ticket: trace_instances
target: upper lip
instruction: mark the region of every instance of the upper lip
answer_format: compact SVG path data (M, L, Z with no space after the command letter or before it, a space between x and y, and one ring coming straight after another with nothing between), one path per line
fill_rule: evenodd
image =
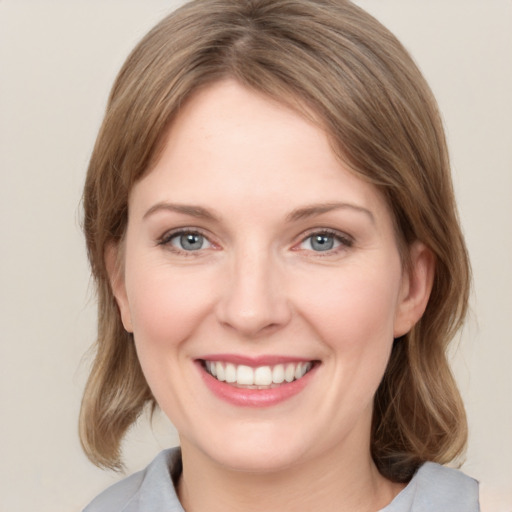
M216 361L230 363L237 365L245 365L250 367L271 366L280 364L306 362L315 361L315 359L304 357L273 355L249 356L234 354L210 354L199 357L198 360L209 361Z

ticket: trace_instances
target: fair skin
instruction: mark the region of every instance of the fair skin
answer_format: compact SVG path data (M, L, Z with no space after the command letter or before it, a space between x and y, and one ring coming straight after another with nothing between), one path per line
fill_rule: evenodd
M116 271L117 248L109 248L107 262L125 328L133 333L141 366L156 400L180 433L184 469L178 491L186 512L255 510L334 511L375 511L389 503L401 488L380 476L372 460L369 447L373 397L384 372L394 338L407 332L423 313L430 291L433 269L431 253L419 242L411 248L411 271L404 272L389 209L377 189L348 171L332 151L326 135L318 126L280 104L228 80L204 88L186 103L170 128L163 153L154 168L134 186L129 201L129 219L122 255L123 273Z

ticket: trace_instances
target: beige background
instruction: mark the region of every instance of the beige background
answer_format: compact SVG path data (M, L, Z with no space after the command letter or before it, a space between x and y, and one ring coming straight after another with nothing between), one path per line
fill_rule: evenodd
M109 0L0 0L0 310L1 314L0 373L0 512L43 512L78 511L100 490L121 477L93 467L81 452L77 435L77 417L88 361L84 353L94 338L95 308L78 218L81 189L88 159L112 81L126 54L147 29L180 2L157 0ZM467 405L471 434L464 471L481 480L487 506L484 510L512 512L512 379L509 367L512 356L512 336L509 324L512 312L512 6L511 0L358 0L397 34L412 53L432 85L444 114L452 155L456 189L463 224L474 267L474 295L472 299L472 316L454 358L456 373ZM130 473L147 463L159 450L175 442L175 436L165 420L157 417L152 431L144 422L132 431L126 443L126 459Z

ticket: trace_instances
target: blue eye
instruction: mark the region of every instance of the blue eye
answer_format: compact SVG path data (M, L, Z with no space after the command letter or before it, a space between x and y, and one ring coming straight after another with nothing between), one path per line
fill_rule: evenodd
M312 234L303 240L300 245L300 249L310 250L316 252L328 252L336 249L342 245L350 247L352 243L350 240L339 235L328 232L318 232Z
M173 247L179 250L189 252L193 251L197 251L211 247L211 244L208 239L199 233L195 232L181 232L173 235L168 239L168 243Z

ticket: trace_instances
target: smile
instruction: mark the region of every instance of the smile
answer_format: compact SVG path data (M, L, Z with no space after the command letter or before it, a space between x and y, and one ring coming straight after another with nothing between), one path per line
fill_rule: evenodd
M284 383L291 383L304 377L313 367L313 361L295 362L291 362L284 364L269 365L253 367L241 364L239 365L227 362L219 361L210 361L206 360L202 362L204 368L212 377L221 382L225 382L234 386L252 389L267 389L278 386Z

